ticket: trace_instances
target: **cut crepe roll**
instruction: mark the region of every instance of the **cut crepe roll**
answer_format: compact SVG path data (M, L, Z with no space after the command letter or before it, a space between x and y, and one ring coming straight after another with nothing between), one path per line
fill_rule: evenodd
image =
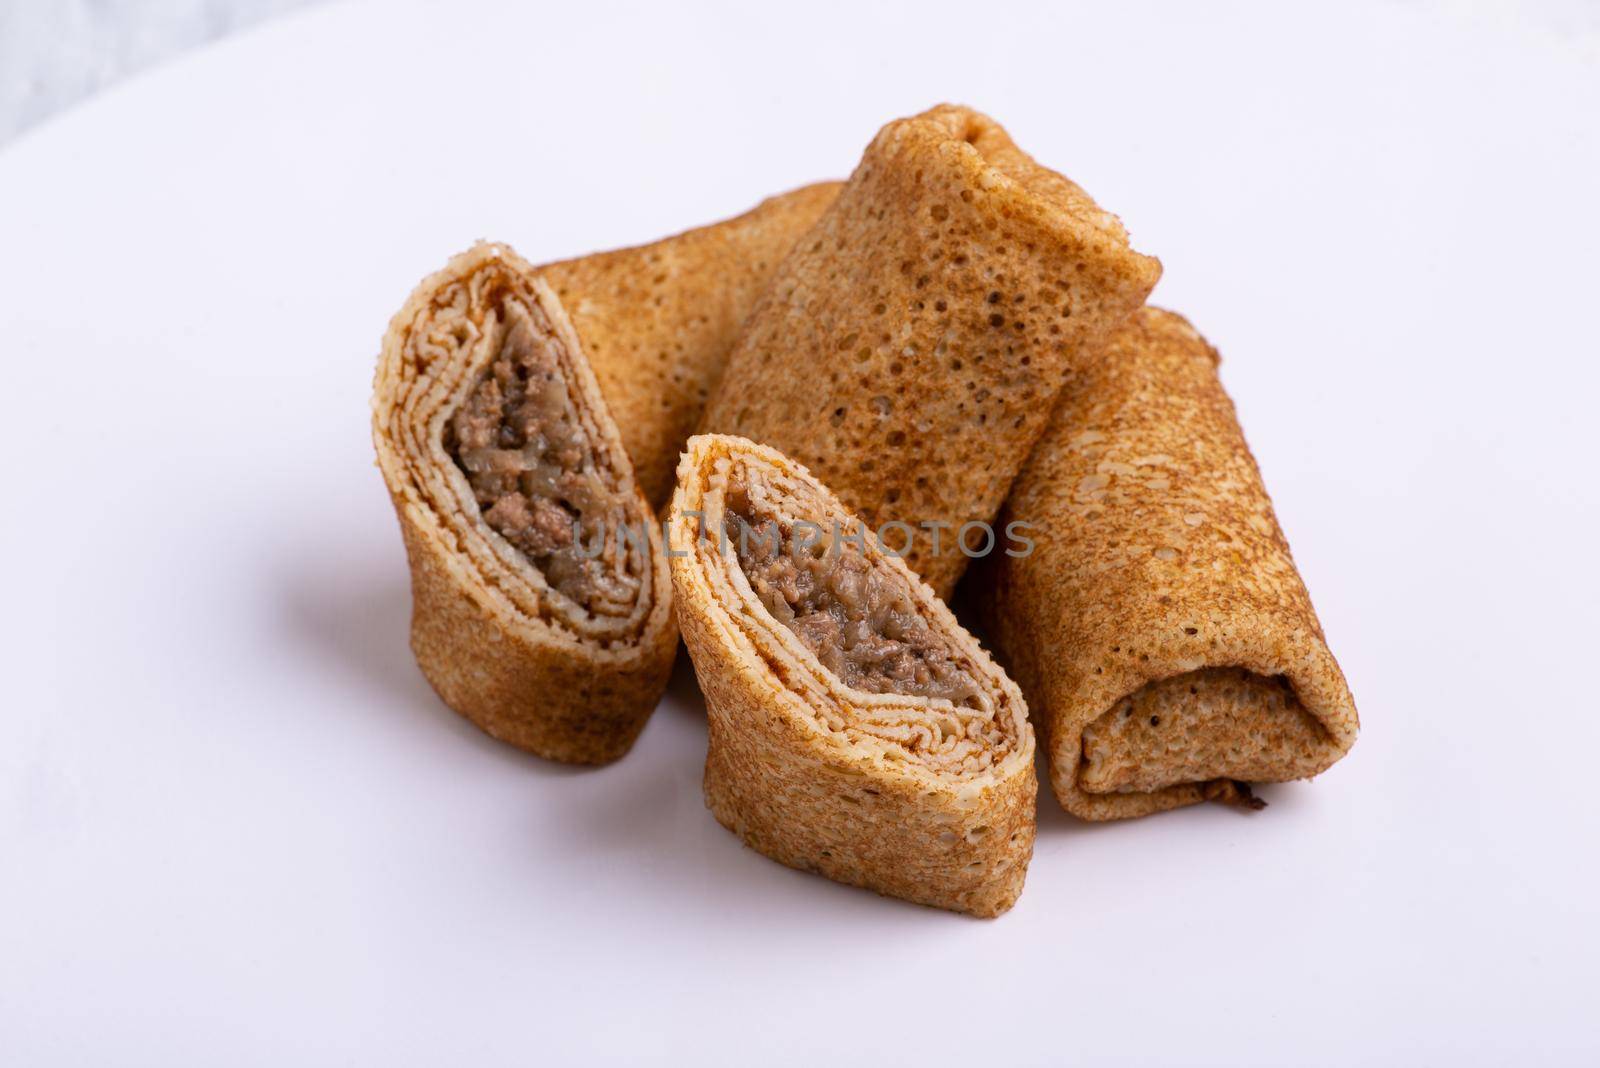
M706 801L718 820L758 851L785 864L910 901L989 917L1007 910L1020 893L1034 838L1036 784L1033 739L1021 693L938 599L799 464L742 438L703 435L690 440L669 517L672 574L681 625L709 711Z
M958 542L963 524L992 521L1020 464L1044 428L1051 404L1068 373L1142 303L1160 274L1159 262L1131 251L1122 225L1072 182L1032 161L994 121L965 108L944 106L882 128L838 198L782 265L739 338L701 427L767 443L806 464L875 530L886 521L908 521L919 528L907 561L942 596L948 593L968 561ZM969 550L982 549L982 530L967 531Z
M1246 784L1308 778L1326 769L1351 747L1359 722L1344 676L1329 649L1218 374L1216 352L1177 314L1148 308L1141 311L1067 389L1048 430L1017 480L1001 519L1024 523L1032 552L1013 557L998 555L973 582L997 642L1022 686L1047 745L1053 789L1068 811L1088 819L1128 818L1209 799L1254 803Z
M839 182L816 184L768 199L746 214L644 246L596 254L539 268L571 318L634 465L636 479L653 506L660 507L671 493L673 475L682 445L694 431L710 391L718 379L741 325L784 257L838 193Z
M491 735L548 758L577 763L605 763L627 752L666 685L677 642L661 536L569 318L550 286L508 248L480 244L422 283L392 322L383 343L373 397L374 437L379 463L400 521L413 580L412 645L422 671L446 703Z

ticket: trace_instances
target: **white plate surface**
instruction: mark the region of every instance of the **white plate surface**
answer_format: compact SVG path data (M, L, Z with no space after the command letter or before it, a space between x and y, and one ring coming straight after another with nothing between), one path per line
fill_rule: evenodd
M349 5L297 16L134 81L0 153L0 562L0 1059L10 1063L558 1063L578 1058L726 1063L1323 1063L1392 1057L1414 1063L1594 1062L1597 938L1595 409L1600 87L1593 44L1572 43L1557 14L1487 22L1414 6L1080 11L971 4L728 4L688 6ZM648 239L733 213L775 190L848 171L878 124L945 98L989 109L1032 153L1081 180L1167 267L1155 300L1186 312L1224 351L1224 373L1365 724L1354 754L1315 783L1269 788L1259 816L1210 806L1109 827L1071 822L1046 795L1026 894L1006 918L984 923L905 905L784 869L743 848L702 808L703 708L685 670L629 759L599 772L559 768L491 742L436 701L407 652L407 569L368 443L367 400L378 336L415 281L480 235L508 241L537 261Z

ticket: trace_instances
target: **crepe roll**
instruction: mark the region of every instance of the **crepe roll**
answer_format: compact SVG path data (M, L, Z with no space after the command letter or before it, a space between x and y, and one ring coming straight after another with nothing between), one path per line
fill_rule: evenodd
M836 196L840 183L826 181L770 198L746 214L643 246L601 253L549 265L540 269L571 318L634 465L636 479L653 506L659 508L670 495L679 452L699 421L710 390L717 382L741 325L785 256Z
M1123 226L1073 182L1033 161L995 121L967 108L943 106L882 128L837 198L782 265L737 341L701 428L741 436L771 445L806 465L874 529L889 521L908 521L917 532L906 562L942 596L948 594L969 558L986 547L981 525L993 520L1023 459L1044 429L1050 406L1065 380L1147 296L1160 274L1159 262L1131 250Z
M671 568L680 623L708 707L709 745L704 782L707 804L718 820L756 850L784 864L909 901L989 917L1008 910L1021 891L1034 840L1036 787L1033 737L1019 689L895 554L899 545L881 544L807 469L770 448L728 436L697 436L688 443L669 517Z
M412 646L421 669L445 703L494 737L553 760L593 764L615 760L629 749L665 687L678 642L660 528L640 487L571 318L548 282L504 245L482 244L453 259L442 271L424 280L393 320L383 342L373 397L373 429L378 461L399 519L412 576Z
M1356 739L1359 719L1344 677L1331 652L1218 374L1218 355L1181 315L1146 307L1069 384L1047 430L1014 485L1002 518L1026 525L1030 551L994 556L973 579L992 633L1026 694L1047 748L1052 786L1061 803L1078 817L1099 820L1137 816L1211 799L1256 805L1247 784L1310 778L1343 757Z

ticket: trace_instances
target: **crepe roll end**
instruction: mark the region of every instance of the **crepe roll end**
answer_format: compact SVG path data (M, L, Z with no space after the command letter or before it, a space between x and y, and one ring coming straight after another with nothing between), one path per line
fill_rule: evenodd
M924 584L801 466L776 451L733 436L703 435L689 441L668 521L672 575L681 626L707 703L710 730L705 779L706 801L716 817L754 849L787 865L909 901L987 917L1009 909L1021 891L1035 835L1034 740L1020 691Z
M997 556L976 580L991 632L1027 695L1049 750L1052 787L1066 809L1086 819L1123 819L1213 799L1237 803L1252 798L1246 785L1311 778L1337 762L1355 742L1359 720L1346 680L1331 652L1218 374L1218 354L1184 318L1146 307L1134 316L1065 392L1042 439L1017 479L1002 519L1025 526L1033 547L1025 556Z
M1016 473L1042 432L1054 397L1122 321L1143 303L1160 275L1160 262L1131 248L1121 223L1071 180L1033 160L993 119L967 108L946 105L886 124L869 144L849 181L781 265L762 299L754 306L700 422L701 429L760 441L805 464L870 525L901 519L917 529L905 562L944 597L970 564L960 533L992 522Z
M422 283L392 323L383 343L372 405L377 457L401 525L412 576L412 646L422 671L446 704L496 738L554 760L592 764L613 761L629 750L665 686L676 647L669 578L654 515L635 483L631 466L566 311L548 285L508 247L482 243Z

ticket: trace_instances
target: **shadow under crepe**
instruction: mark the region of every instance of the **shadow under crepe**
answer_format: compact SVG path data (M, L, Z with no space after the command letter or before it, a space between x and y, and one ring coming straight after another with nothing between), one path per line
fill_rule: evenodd
M606 769L606 789L563 811L561 848L582 855L618 858L618 864L607 868L607 876L648 886L654 912L666 915L711 908L754 938L770 934L771 923L810 916L829 923L859 919L880 931L883 921L920 924L929 916L957 923L971 918L884 897L778 864L751 849L717 822L706 806L702 784L707 746L706 708L688 655L679 655L664 699L631 756Z
M403 560L395 562L393 548L361 552L359 546L330 550L325 539L312 550L288 554L275 583L288 632L307 656L338 667L354 680L364 684L378 699L341 703L341 707L372 715L378 730L438 729L458 742L462 741L523 767L554 776L581 774L590 769L548 761L493 739L451 710L434 692L417 665L409 644L411 593Z
M757 938L775 919L810 915L830 922L907 923L927 932L922 916L959 923L968 918L872 894L778 864L752 850L718 824L705 805L702 783L707 742L705 705L688 655L679 655L661 706L648 724L633 753L615 764L596 768L550 762L490 738L446 706L428 685L409 648L411 596L404 564L393 545L367 544L354 530L324 530L314 548L284 552L272 586L283 623L303 658L335 669L371 697L339 706L369 719L367 729L389 733L427 732L438 746L469 745L494 758L549 778L605 776L604 789L584 795L528 795L529 820L539 819L548 833L549 803L561 806L556 841L565 857L616 858L613 877L647 886L660 913L715 906ZM1041 811L1042 823L1079 831L1087 826L1066 816L1052 800ZM547 852L511 840L504 844L529 864L548 865Z

